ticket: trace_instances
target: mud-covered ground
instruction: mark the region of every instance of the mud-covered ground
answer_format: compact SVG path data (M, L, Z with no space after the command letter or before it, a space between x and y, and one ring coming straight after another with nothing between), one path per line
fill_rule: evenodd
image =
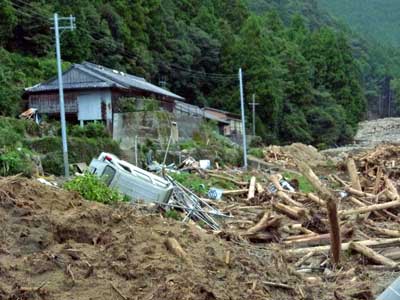
M312 276L295 272L278 248L259 246L242 242L228 241L215 234L163 217L156 211L134 209L127 204L112 207L83 200L79 195L43 185L32 180L12 177L0 179L0 299L104 299L139 300L174 299L178 300L267 299L281 300L290 299L373 299L372 294L381 288L374 279L383 277L383 273L369 273L359 267L353 271L349 265L336 275L328 274L312 280ZM166 248L165 242L170 236L176 239L188 255L188 259L178 258ZM285 287L272 287L264 282L282 283Z

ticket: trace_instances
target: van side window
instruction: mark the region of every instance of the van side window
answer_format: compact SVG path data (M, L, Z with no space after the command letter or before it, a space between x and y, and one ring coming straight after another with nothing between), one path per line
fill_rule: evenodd
M104 181L107 186L109 186L114 177L116 173L116 170L113 168L109 166L106 166L104 169L103 173L102 173L101 177Z

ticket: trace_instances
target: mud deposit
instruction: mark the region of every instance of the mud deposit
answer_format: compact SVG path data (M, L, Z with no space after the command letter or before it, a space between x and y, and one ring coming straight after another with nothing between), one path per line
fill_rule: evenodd
M176 221L163 218L155 211L140 211L127 205L112 207L86 201L77 194L46 186L31 180L14 177L0 179L0 299L136 299L140 300L163 299L189 300L238 299L348 299L334 296L344 294L345 286L338 287L335 282L308 283L285 262L279 251L225 240L215 234L206 232L191 225L183 225ZM188 256L188 260L180 258L170 252L164 244L168 237L176 238ZM273 287L265 284L266 281L280 283L289 287ZM358 286L358 292L362 292L362 288Z

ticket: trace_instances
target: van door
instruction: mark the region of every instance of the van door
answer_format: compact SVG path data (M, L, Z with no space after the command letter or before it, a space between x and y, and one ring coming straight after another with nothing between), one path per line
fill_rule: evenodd
M101 177L104 181L107 186L110 186L116 174L116 170L112 167L108 165L104 168L102 175L101 173Z

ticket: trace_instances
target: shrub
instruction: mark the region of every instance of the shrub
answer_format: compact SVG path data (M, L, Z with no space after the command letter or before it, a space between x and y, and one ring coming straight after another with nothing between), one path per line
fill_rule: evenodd
M21 173L27 176L32 175L33 171L33 163L31 159L31 153L29 150L21 148L16 150L2 150L0 153L0 176L8 176L17 174Z
M68 127L69 129L69 135L74 137L78 137L99 138L105 138L110 137L110 136L106 128L103 123L96 123L92 122L94 123L89 123L82 127L78 125L76 125Z
M263 159L265 156L262 148L250 148L249 150L249 154L261 159Z
M117 191L106 186L106 184L99 178L95 175L86 173L84 175L76 177L69 181L64 184L64 188L71 191L76 191L83 197L88 200L108 204L115 202L121 201L125 201L127 199L122 194Z
M42 165L44 172L58 176L64 175L64 172L63 157L61 149L60 151L51 152L46 154L42 156Z

